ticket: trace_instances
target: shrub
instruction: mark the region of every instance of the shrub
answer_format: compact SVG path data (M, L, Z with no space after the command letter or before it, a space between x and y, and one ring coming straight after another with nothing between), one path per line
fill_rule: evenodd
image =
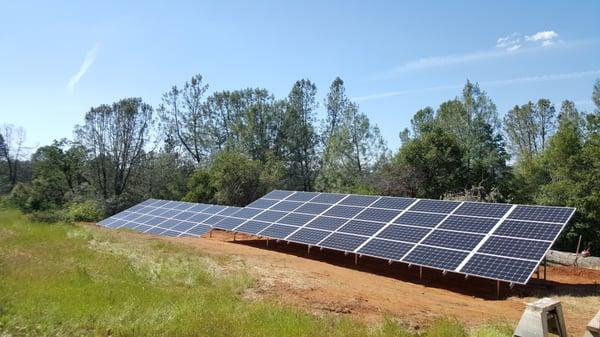
M67 215L69 220L76 221L86 221L90 222L97 221L103 218L105 213L104 209L99 205L99 203L93 200L85 200L87 201L73 203L69 204L67 210Z
M49 223L66 222L69 220L67 215L65 211L57 210L46 210L44 211L34 211L29 214L29 218L34 222Z

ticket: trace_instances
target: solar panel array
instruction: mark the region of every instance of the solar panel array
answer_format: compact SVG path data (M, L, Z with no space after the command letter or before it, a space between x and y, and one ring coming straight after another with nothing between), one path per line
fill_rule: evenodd
M326 193L287 191L275 190L243 208L150 199L100 222L104 226L114 228L128 228L146 233L173 236L199 236L214 228L293 242L400 262L508 282L525 284L574 213L574 208L482 203Z
M240 207L232 207L194 203L150 199L121 212L99 222L100 225L111 228L128 228L139 232L178 237L183 236L199 237L212 229L212 224L222 220L228 215L238 211Z
M573 214L574 208L450 201L323 193L284 191L276 190L214 224L215 228L304 244L438 269L509 282L525 284Z

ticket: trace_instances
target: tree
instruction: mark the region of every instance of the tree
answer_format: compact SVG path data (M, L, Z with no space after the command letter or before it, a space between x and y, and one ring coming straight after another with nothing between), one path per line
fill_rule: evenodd
M85 176L85 167L86 151L84 147L76 143L69 142L66 138L59 141L54 140L53 144L41 147L33 154L32 159L35 171L34 178L56 176L61 180L64 192L76 193L77 187L83 183L88 182Z
M309 191L313 190L317 170L318 158L316 148L318 141L318 137L314 129L315 111L317 104L315 100L316 92L316 86L309 80L302 79L296 82L288 96L287 106L280 130L277 136L276 143L277 154L281 157L284 162L286 169L286 187L290 189Z
M7 172L8 190L12 189L16 184L18 180L20 172L20 165L25 155L24 141L26 137L24 128L10 124L5 124L0 127L0 158L5 161L5 164Z
M203 77L198 74L192 77L190 81L185 83L181 89L174 85L170 91L163 95L162 102L158 110L159 115L164 126L170 134L174 135L173 138L197 164L205 163L213 152L214 141L210 125L211 121L203 97L208 89L208 85L203 83Z
M392 162L398 169L386 167L387 172L400 179L394 183L400 186L405 186L404 190L408 192L414 192L413 197L440 198L446 193L460 191L464 185L464 164L463 159L464 153L455 136L445 131L441 127L437 126L429 132L424 133L402 145ZM389 181L386 185L390 185Z
M84 125L76 127L76 133L79 141L87 150L90 169L89 174L89 179L105 200L114 197L120 198L128 189L132 180L140 174L145 151L143 150L149 141L151 128L153 124L152 113L152 107L144 102L139 98L127 98L109 105L102 105L91 109L86 113Z

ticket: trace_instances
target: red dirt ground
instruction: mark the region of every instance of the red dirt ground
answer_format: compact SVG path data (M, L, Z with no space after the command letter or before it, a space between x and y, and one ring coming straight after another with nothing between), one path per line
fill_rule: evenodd
M505 321L516 325L527 303L543 297L557 298L561 300L569 333L578 336L583 334L585 325L600 308L600 271L573 267L553 266L548 268L546 281L535 279L535 275L527 286L516 286L512 289L502 282L500 299L496 294L496 282L478 278L465 279L463 275L451 274L443 275L439 270L423 269L423 278L419 280L419 269L415 267L409 269L405 264L396 263L389 265L386 261L363 257L354 265L354 256L328 250L321 251L313 246L308 257L307 246L271 241L253 238L238 234L234 243L232 233L213 231L210 238L208 234L203 238L160 238L189 245L208 253L232 256L249 273L257 279L257 285L246 294L249 299L264 298L303 308L318 315L329 313L348 315L367 322L376 322L385 317L392 317L400 320L416 330L439 316L453 316L470 326L496 321Z

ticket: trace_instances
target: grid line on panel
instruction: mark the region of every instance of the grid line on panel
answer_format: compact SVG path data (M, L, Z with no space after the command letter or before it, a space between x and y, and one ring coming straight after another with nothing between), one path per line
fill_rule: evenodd
M442 223L456 211L464 202L461 202L456 205L452 211L447 214L445 218L440 221L437 225L432 228L431 229L427 235L426 235L418 242L402 257L401 261L402 261L414 250L430 235L433 231L439 227L441 223Z
M246 224L247 222L252 221L260 221L262 220L256 220L256 216L257 217L266 212L271 210L272 207L280 202L285 200L296 192L292 192L292 193L286 195L281 199L277 200L277 201L261 211L261 212L248 219L247 219L239 225L231 229L232 232L235 232L237 228L238 228ZM277 192L281 190L274 190L258 200L265 199L265 197L273 193L273 192ZM262 230L267 228L275 222L266 221L262 221L263 222L268 222L271 224ZM257 233L254 234L257 235L261 232Z
M472 259L476 252L480 249L496 230L497 228L501 226L504 221L509 218L510 214L516 209L517 205L512 205L510 209L505 213L503 217L499 219L495 226L491 228L489 232L485 236L473 250L469 254L459 266L454 270L459 273L463 267L467 264L470 259Z
M412 206L416 204L419 200L420 199L416 199L392 219L386 223L383 227L372 235L362 244L354 251L357 252L376 237L378 235L382 232L393 223L398 218L411 209Z
M338 232L338 230L344 226L345 224L333 231L327 236L319 242L316 246L318 246L324 241L328 239L329 237ZM364 208L367 208L371 206L371 205L375 203L383 197L379 197ZM350 220L354 220L359 213L360 215L360 212L356 214L351 218L349 218L346 222L347 224ZM353 252L355 252L358 248L357 246L357 249L354 249ZM358 246L362 246L362 244Z
M333 204L331 204L328 208L324 210L309 221L302 226L300 226L297 230L293 232L284 239L287 240L297 232L304 228L311 223L316 219L321 216L332 208L339 204L342 201L346 199L349 195L345 195L344 197L338 200ZM328 236L324 237L321 241L327 237ZM315 198L319 197L317 195ZM347 220L346 223L348 222ZM338 227L339 228L342 226Z

